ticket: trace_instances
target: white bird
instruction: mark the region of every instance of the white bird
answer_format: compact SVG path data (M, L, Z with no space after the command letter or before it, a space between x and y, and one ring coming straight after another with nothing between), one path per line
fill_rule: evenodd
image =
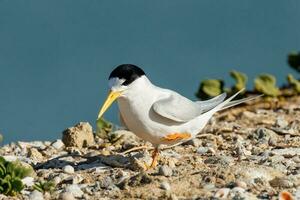
M172 145L186 141L195 138L201 131L216 112L244 102L253 99L253 97L234 101L231 100L238 95L241 91L224 101L226 94L224 93L216 97L206 101L192 101L174 91L158 87L151 83L141 68L131 64L124 64L115 68L111 73L109 77L109 84L110 92L99 113L98 119L102 117L104 113L117 98L121 118L127 128L141 138L151 143L155 147L152 157L152 161L150 168L156 167L159 153L159 147L161 144Z

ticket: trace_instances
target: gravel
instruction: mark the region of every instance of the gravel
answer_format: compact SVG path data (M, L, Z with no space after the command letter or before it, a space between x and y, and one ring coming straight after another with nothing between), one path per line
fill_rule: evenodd
M145 142L138 138L131 132L120 130L111 133L105 138L94 137L91 126L86 123L80 123L68 129L64 133L73 138L66 147L60 139L53 142L41 141L11 143L0 148L0 155L9 160L14 161L18 160L24 165L34 168L35 172L28 178L23 179L26 187L17 198L24 199L61 199L65 200L82 199L175 199L282 199L289 197L300 200L300 106L300 97L294 97L285 102L273 102L265 104L265 102L258 102L254 105L236 107L215 115L211 121L202 132L194 139L180 145L170 148L161 147L160 157L156 168L145 171L145 164L151 163L151 156L152 150L146 149L124 153L124 151L132 147L145 146L151 147L151 144ZM51 181L55 184L54 191L44 194L32 190L32 184L39 182L46 183ZM0 194L0 199L6 199L6 197ZM83 141L88 138L88 142Z

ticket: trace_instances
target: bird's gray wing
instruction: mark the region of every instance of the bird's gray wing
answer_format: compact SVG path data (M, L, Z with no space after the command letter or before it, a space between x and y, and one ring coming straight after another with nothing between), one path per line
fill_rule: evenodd
M170 93L169 95L156 101L152 106L153 110L159 115L174 121L179 122L186 122L198 116L202 113L201 106L198 104L176 93Z

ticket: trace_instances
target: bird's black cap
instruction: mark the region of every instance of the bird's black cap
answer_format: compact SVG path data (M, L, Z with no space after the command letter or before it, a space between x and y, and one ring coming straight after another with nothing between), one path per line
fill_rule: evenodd
M125 82L121 85L128 85L134 81L138 78L146 74L145 73L141 68L132 64L124 64L117 66L111 73L108 79L114 78L125 79Z

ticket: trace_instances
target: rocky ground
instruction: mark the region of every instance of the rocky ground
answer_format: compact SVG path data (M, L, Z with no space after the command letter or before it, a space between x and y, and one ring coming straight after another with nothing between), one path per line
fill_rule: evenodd
M120 130L109 134L106 139L94 137L89 123L81 123L64 131L63 138L53 142L18 142L1 147L0 152L7 160L14 160L18 159L31 165L35 170L36 174L34 178L26 178L23 182L27 185L20 196L11 199L60 199L64 200L81 199L237 199L300 199L300 97L293 97L283 101L264 102L261 100L245 106L236 107L215 115L210 123L198 137L184 144L162 150L158 168L144 172L144 163L151 163L151 145L143 142L129 132ZM32 189L32 185L38 182L52 182L56 185L52 190L42 193ZM128 152L127 149L148 144L149 149ZM1 195L0 199L10 199Z

